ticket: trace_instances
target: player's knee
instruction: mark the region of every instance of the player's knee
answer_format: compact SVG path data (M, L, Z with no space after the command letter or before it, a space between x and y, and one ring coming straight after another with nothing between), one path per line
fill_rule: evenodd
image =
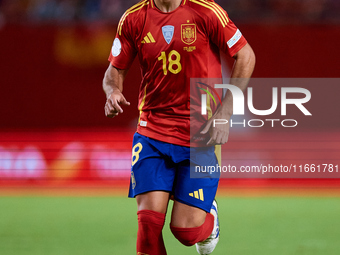
M191 233L187 231L189 229L183 228L174 227L170 225L171 232L172 232L176 239L178 239L183 245L187 246L191 246L197 243L197 236L191 232Z

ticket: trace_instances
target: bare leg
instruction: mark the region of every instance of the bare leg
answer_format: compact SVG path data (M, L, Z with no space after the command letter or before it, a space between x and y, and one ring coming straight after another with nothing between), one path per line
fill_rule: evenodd
M208 213L201 209L187 205L177 201L175 201L172 213L172 217L170 227L172 232L177 239L183 244L187 246L191 246L208 238L212 232L214 225L214 217L212 214Z
M201 226L204 222L207 214L204 210L184 204L180 202L176 201L174 201L174 205L173 207L171 221L171 225L175 227L186 228L190 228L197 227Z
M161 213L165 214L166 213L169 200L169 193L161 191L154 191L142 194L136 196L137 205L138 207L138 211L143 210L150 210Z

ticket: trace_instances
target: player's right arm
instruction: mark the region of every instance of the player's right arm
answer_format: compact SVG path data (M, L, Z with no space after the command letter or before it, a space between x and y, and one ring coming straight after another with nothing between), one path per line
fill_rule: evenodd
M103 89L105 93L107 98L104 109L105 109L105 115L110 118L112 118L123 112L121 105L131 105L125 98L122 93L123 91L123 82L125 78L127 71L126 69L118 69L110 64L108 68L105 73L103 81Z
M109 59L110 64L104 75L103 84L103 89L106 95L105 112L105 116L112 118L123 112L122 105L130 105L122 94L123 90L123 84L127 71L130 67L137 53L134 39L135 37L134 24L134 20L131 16L132 10L136 10L139 5L138 3L137 7L133 7L124 13L118 25L117 31L110 54Z

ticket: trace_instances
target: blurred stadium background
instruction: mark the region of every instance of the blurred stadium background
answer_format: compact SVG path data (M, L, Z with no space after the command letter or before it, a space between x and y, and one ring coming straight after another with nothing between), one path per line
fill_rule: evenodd
M108 64L107 60L120 16L137 1L120 0L0 0L0 117L0 254L133 254L136 231L135 201L126 198L129 177L131 142L138 118L137 99L140 77L138 63L134 63L126 80L124 94L132 105L121 115L113 120L104 117L105 96L101 88L101 81ZM339 174L330 178L242 178L222 179L218 195L223 213L221 218L225 241L216 249L216 254L339 254L340 216L340 187ZM216 0L229 14L253 47L257 57L257 65L253 75L258 78L338 78L340 68L340 0ZM233 157L272 162L288 161L294 164L313 163L340 163L340 141L339 86L330 87L330 92L321 91L320 86L314 84L307 87L313 94L308 106L313 109L313 123L307 121L299 131L287 133L283 128L274 133L266 128L250 135L239 132L231 133L228 149ZM188 249L181 246L164 227L169 254L188 254ZM258 108L269 106L264 102L257 102ZM268 90L259 93L270 95Z

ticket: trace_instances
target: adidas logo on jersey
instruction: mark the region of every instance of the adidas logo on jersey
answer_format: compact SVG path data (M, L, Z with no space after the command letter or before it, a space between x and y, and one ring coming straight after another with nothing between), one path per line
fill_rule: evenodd
M197 199L202 200L200 201L204 201L203 189L199 189L198 191L194 191L193 193L189 193L189 196L194 197Z
M142 41L142 43L155 43L156 42L151 33L149 32L148 31L147 36L146 35Z

